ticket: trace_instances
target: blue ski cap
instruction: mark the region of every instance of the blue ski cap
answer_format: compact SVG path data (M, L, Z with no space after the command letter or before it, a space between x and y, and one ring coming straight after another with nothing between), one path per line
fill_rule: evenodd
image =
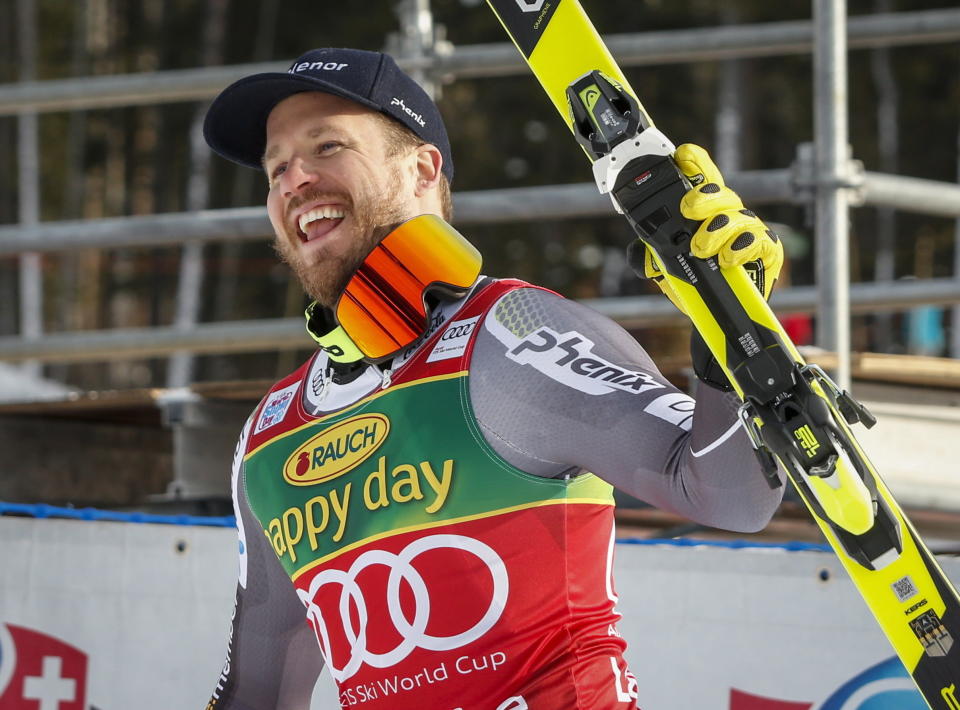
M384 53L344 48L322 48L309 51L294 61L286 73L275 72L252 75L241 79L224 89L214 101L206 114L203 131L208 145L223 158L259 170L266 145L266 122L271 111L279 102L296 93L315 91L333 94L356 102L387 115L408 128L422 140L438 147L443 157L442 171L451 182L454 171L449 139L438 108L422 88L398 67L393 58Z

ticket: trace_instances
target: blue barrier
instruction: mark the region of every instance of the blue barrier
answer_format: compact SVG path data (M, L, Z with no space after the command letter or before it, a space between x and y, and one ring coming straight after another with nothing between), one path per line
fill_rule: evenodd
M236 520L234 516L195 516L183 514L171 515L154 514L139 512L124 512L104 510L93 508L70 508L54 506L46 504L32 504L10 503L0 501L0 515L11 514L25 515L37 518L63 518L90 521L104 521L134 523L145 523L219 527L236 527Z
M714 547L733 549L748 549L752 548L767 549L776 549L790 551L832 551L831 547L824 543L811 543L795 541L778 543L768 542L759 542L747 540L704 540L689 538L664 539L652 538L647 539L639 538L617 538L616 543L630 545L663 545L683 547L693 547L697 546Z
M77 520L143 523L236 528L235 516L220 516L166 515L137 512L121 512L89 508L70 508L41 504L6 503L0 500L0 516L7 514L25 515L36 518L64 518ZM663 545L683 547L705 546L732 549L776 549L790 551L831 551L830 545L802 542L769 543L746 540L705 540L686 538L667 539L651 538L618 538L615 543L625 545Z

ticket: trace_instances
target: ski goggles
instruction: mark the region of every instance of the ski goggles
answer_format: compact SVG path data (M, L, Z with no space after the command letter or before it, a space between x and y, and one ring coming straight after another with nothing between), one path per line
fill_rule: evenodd
M384 359L410 344L427 331L429 320L427 296L433 294L455 299L464 296L479 276L482 262L480 252L451 226L435 215L421 215L403 223L386 236L368 255L350 279L335 306L334 313L337 322L367 359L374 361Z

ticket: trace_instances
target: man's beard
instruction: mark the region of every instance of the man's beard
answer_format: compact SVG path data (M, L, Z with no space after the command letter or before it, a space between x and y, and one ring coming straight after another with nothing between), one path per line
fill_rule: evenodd
M393 168L382 193L378 195L371 189L353 199L346 193L310 191L288 206L288 212L307 202L321 199L332 199L345 206L345 218L351 218L353 235L346 247L341 244L313 255L314 263L306 264L295 245L300 239L295 227L285 217L284 224L287 238L275 240L274 245L280 256L290 267L308 295L325 307L333 308L353 274L373 248L377 244L398 225L413 215L407 214L400 193L402 181L399 169Z

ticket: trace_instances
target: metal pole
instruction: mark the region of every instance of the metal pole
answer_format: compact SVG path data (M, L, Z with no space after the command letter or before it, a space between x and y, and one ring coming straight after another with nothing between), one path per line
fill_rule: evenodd
M955 358L960 358L960 306L955 306L952 310L951 356ZM954 278L960 281L960 216L955 222ZM958 130L957 141L957 180L960 184L960 130Z
M201 294L204 278L203 243L190 240L184 244L181 255L174 321L174 326L177 330L188 331L196 327L201 308ZM211 153L203 138L202 127L208 104L204 104L196 108L190 134L190 174L187 187L187 208L191 211L198 211L205 208L209 202ZM228 4L227 0L208 1L204 41L203 61L206 65L215 64L221 60L224 36L225 16ZM194 379L195 359L191 352L184 351L173 354L168 363L167 386L173 388L186 386Z
M39 223L39 172L38 115L33 112L23 112L18 117L18 206L20 226L28 229ZM42 269L41 254L37 252L21 253L19 266L20 290L20 332L25 340L39 339L43 331L42 310ZM36 74L37 37L36 30L36 10L34 0L18 0L17 7L19 34L20 81L32 81ZM41 373L40 362L28 361L23 364L24 373L29 377L39 377Z
M898 128L898 89L892 65L890 48L882 47L871 52L871 68L878 96L876 109L878 142L881 167L885 173L894 174L898 168L899 139ZM881 207L876 213L875 282L892 282L895 277L895 259L896 213L891 207ZM889 313L875 316L873 342L879 352L888 352L893 342L893 319ZM879 12L889 11L893 0L875 0L874 7Z
M395 9L400 22L400 32L388 37L388 50L402 64L406 64L411 67L408 71L410 75L426 92L431 98L436 99L438 86L430 69L434 62L435 28L429 0L399 0Z
M722 62L720 66L718 108L715 119L716 146L714 152L714 157L723 174L727 175L740 170L741 164L741 137L743 130L743 62L738 59L729 59ZM722 5L721 15L724 25L734 26L739 18L739 13L734 5Z
M850 388L849 231L849 155L847 125L847 74L845 26L846 0L814 0L815 41L814 62L814 121L816 196L816 262L817 284L821 297L817 312L817 345L838 353L835 377L842 390Z

